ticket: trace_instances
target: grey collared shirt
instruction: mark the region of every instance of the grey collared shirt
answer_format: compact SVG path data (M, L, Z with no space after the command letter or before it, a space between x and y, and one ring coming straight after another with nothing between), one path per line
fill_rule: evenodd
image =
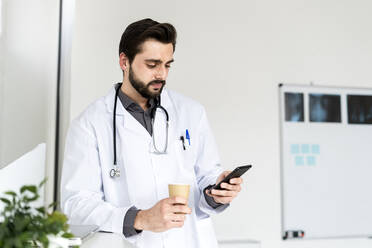
M156 100L151 98L148 102L148 109L145 111L134 101L121 90L119 90L118 96L124 108L149 132L150 136L152 136L152 123L151 125L152 118L151 114L156 104ZM136 230L134 227L134 222L137 214L140 210L133 205L127 212L124 218L123 223L123 233L125 237L129 237L138 234L142 232L141 230ZM224 204L216 203L213 198L214 197L208 196L205 192L205 188L204 191L204 195L207 202L212 208L216 208L221 206Z
M155 99L151 98L148 102L147 105L148 109L146 110L142 109L139 104L138 104L129 97L121 90L119 90L118 96L124 108L149 132L150 136L152 136L152 123L151 125L152 118L151 114L155 106Z

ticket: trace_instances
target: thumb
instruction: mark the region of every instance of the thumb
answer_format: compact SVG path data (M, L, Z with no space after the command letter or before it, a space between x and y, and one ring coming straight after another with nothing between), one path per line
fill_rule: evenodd
M222 173L225 178L227 175L231 173L231 171L225 171Z
M217 183L217 184L221 181L230 173L232 172L230 171L225 171L223 172L222 172L218 178Z

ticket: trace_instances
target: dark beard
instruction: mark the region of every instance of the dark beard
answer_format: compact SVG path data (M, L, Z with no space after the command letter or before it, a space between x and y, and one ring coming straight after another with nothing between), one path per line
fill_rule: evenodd
M150 83L146 85L145 83L141 81L136 79L133 71L131 67L129 69L129 81L135 90L143 97L147 99L156 98L160 95L166 83L166 81L164 80L154 80L150 82ZM152 84L156 84L158 83L162 83L162 85L159 91L157 92L151 92L149 89L149 88Z

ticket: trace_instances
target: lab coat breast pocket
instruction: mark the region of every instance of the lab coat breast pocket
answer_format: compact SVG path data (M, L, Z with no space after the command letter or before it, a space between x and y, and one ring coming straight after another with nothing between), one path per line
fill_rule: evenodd
M176 150L178 151L179 156L178 156L181 161L180 161L184 168L188 170L194 170L194 168L196 161L196 151L195 147L190 144L188 140L184 140L184 141L180 138L175 142L176 146Z

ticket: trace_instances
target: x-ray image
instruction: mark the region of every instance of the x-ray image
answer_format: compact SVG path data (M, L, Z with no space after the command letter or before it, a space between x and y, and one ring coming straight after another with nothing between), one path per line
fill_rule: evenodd
M347 95L348 113L348 122L351 124L372 124L372 96L368 95Z
M341 122L341 110L340 95L315 94L309 94L310 122Z
M290 93L286 92L285 95L285 120L291 122L303 122L304 120L304 106L303 93Z

